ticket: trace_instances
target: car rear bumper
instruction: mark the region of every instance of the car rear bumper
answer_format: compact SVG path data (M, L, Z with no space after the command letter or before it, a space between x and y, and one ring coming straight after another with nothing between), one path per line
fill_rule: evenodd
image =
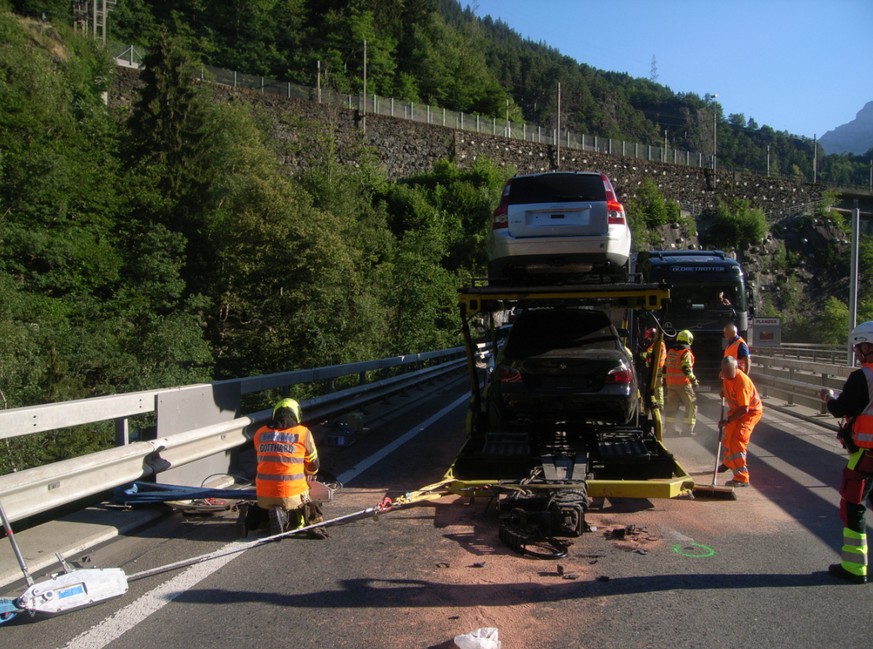
M601 392L588 394L558 395L545 392L527 393L503 392L500 396L500 406L501 416L507 424L517 421L551 421L562 419L572 422L603 422L625 424L632 418L635 411L633 398L628 394L605 394Z
M559 270L563 267L580 265L579 271L586 271L586 265L596 268L605 266L624 267L628 260L630 251L630 240L626 237L607 238L603 237L558 237L512 238L506 233L493 234L488 240L489 275L498 276L510 269L536 272L540 266L544 269Z

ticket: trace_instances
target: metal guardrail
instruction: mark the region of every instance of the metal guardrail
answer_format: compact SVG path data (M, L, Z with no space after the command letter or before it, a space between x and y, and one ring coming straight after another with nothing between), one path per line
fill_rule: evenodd
M464 347L450 349L383 359L220 381L209 384L201 384L69 401L0 411L0 440L20 436L86 424L114 420L117 428L125 428L129 417L158 412L162 397L197 389L243 395L274 389L286 389L295 385L327 381L330 392L336 379L356 375L362 385L366 382L366 374L409 365L419 366L425 362L464 357ZM163 435L159 421L157 435Z
M752 377L759 390L768 396L774 396L785 400L788 407L798 405L815 410L821 415L827 415L828 411L820 398L820 392L822 388L840 389L848 377L856 368L845 363L846 351L843 346L819 345L800 345L784 344L778 348L755 348L752 363ZM832 425L834 420L826 420L826 425Z
M379 360L224 381L208 384L111 396L0 411L0 438L37 433L71 425L125 419L131 416L158 411L167 395L191 399L189 415L197 416L203 407L202 395L223 394L229 385L232 393L245 394L359 374L362 380L367 372L404 366L417 368L406 373L323 395L300 402L310 422L347 411L466 366L464 347L450 349ZM227 420L163 435L154 440L135 442L83 456L0 476L0 500L11 520L20 520L146 477L238 447L248 441L251 428L269 417L272 410L266 409L240 417L231 414ZM426 361L442 361L432 366L420 367ZM179 401L167 400L176 409Z
M851 364L852 359L847 359L847 345L842 345L799 343L783 343L778 347L755 347L755 356L766 356L776 358L792 358L800 360L810 360L814 362L825 362L836 365L843 364Z
M414 365L415 370L343 390L332 392L301 402L309 420L313 421L356 408L465 366L464 347L400 357L268 375L162 390L149 391L0 411L0 439L106 420L125 420L129 417L157 411L168 394L185 399L191 394L193 409L202 407L197 395L219 393L229 386L232 393L247 394L358 374L363 379L365 374L374 370ZM270 409L247 415L166 435L147 441L139 441L80 457L0 476L0 497L11 520L20 520L111 489L245 444L252 427L270 416ZM753 358L752 377L763 394L784 399L789 406L797 404L826 413L818 395L822 387L839 388L854 368L845 364L820 362L812 359L845 352L825 346L783 346L780 350L757 348ZM419 367L425 361L443 361L430 367ZM831 426L832 420L822 419L820 423Z

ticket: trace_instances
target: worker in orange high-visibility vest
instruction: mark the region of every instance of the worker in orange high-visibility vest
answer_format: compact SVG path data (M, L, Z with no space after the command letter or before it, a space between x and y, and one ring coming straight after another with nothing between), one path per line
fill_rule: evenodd
M309 494L309 479L314 478L319 468L319 461L316 447L312 434L308 428L301 424L301 413L299 404L294 399L282 399L275 405L271 421L257 430L253 439L257 460L256 491L258 506L269 512L270 534L278 534L289 529L294 529L305 524L304 509L311 501Z
M722 395L725 400L726 408L718 425L723 431L723 439L724 453L723 466L733 471L733 477L725 483L733 487L748 487L750 480L747 462L747 447L755 425L760 421L763 411L762 401L751 379L739 368L737 360L731 356L725 356L722 362Z
M849 335L855 354L863 366L849 375L839 396L835 397L833 389L822 389L821 396L831 414L846 418L845 424L840 427L839 438L850 454L848 463L843 472L839 493L841 497L840 516L844 526L841 563L829 565L829 572L837 577L856 583L866 583L868 579L868 554L865 518L866 508L865 503L873 490L873 396L873 320L858 325Z
M694 356L690 348L693 343L693 334L687 330L682 330L677 334L676 344L667 351L665 370L665 423L669 426L677 421L679 405L684 403L685 409L684 427L691 435L695 435L694 429L696 425L697 405L694 388L700 385L693 371L694 361Z
M738 330L735 324L729 323L723 328L723 336L726 342L726 346L722 357L731 356L737 360L738 367L746 374L750 375L751 362L750 351L748 345L744 339L738 335Z
M644 333L643 340L646 347L639 355L644 364L645 370L645 378L646 386L650 382L651 374L654 370L653 365L656 350L657 334L657 330L653 327L647 329ZM663 384L663 378L667 355L666 346L662 338L658 355L658 368L661 376L656 387L656 393L653 397L653 403L645 405L659 408L663 407L664 403Z

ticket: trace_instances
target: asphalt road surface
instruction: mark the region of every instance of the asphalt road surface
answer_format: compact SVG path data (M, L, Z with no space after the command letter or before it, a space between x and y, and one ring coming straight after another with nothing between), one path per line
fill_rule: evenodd
M96 606L45 620L21 616L0 628L4 646L37 649L45 647L106 648L355 648L449 649L455 636L483 627L497 627L503 649L714 647L866 647L873 588L842 583L827 574L827 564L837 561L841 535L836 487L845 459L831 432L766 407L749 449L752 487L738 492L738 500L608 500L586 516L594 530L575 540L565 560L545 561L521 557L501 544L488 500L452 497L334 526L325 540L287 538L178 570L132 581L128 594ZM354 446L320 448L324 467L346 480L325 512L327 519L355 512L441 478L464 438L464 377L452 382L435 385L380 406L381 418L368 421L369 429ZM188 518L175 512L149 527L89 552L87 567L122 567L128 575L193 556L239 546L231 514ZM709 483L714 462L718 402L705 395L696 437L667 437L666 444L698 482ZM388 454L375 455L397 438L406 439Z

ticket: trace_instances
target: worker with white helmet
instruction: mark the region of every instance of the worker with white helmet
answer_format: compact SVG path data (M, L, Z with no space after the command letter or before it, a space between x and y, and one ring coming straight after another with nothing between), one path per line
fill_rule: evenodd
M868 575L868 557L865 518L865 503L873 488L873 386L873 321L867 321L857 326L850 334L850 339L855 355L862 364L861 368L851 373L837 397L831 389L821 389L821 397L832 415L845 418L839 429L838 437L849 453L849 461L843 473L840 490L840 515L844 526L841 562L829 566L829 573L854 583L866 583Z

